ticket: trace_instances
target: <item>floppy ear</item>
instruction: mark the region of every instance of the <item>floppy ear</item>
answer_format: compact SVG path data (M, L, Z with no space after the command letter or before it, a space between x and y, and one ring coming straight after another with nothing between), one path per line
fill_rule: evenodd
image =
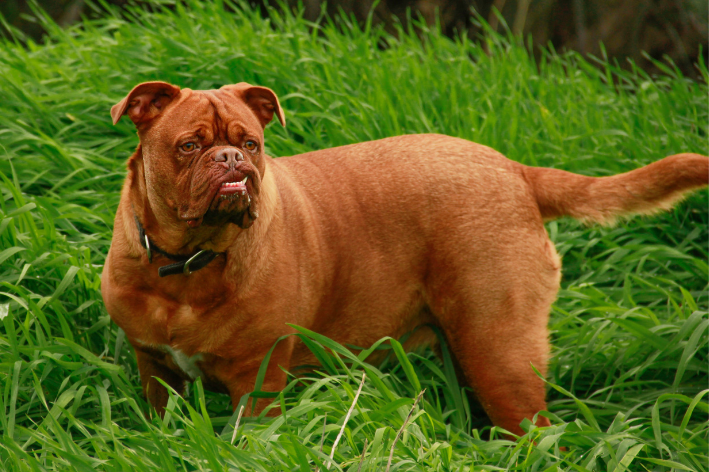
M276 94L270 89L266 87L252 86L247 83L243 82L238 84L224 86L220 88L231 92L242 99L256 114L264 128L267 124L271 122L275 113L281 125L285 127L286 123L284 114Z
M114 126L118 121L126 113L136 126L151 120L160 114L164 109L180 92L180 88L176 86L163 82L144 82L134 87L128 95L111 108L111 115Z

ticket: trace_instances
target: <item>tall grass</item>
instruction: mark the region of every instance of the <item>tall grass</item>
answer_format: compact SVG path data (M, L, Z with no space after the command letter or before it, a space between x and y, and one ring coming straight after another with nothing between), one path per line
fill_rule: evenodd
M45 44L23 43L9 35L0 48L0 470L161 470L325 470L337 434L345 427L329 470L383 470L393 449L392 470L610 470L707 470L708 446L707 191L702 191L671 212L624 222L613 228L586 227L567 219L547 225L565 264L563 288L553 308L550 325L554 347L548 379L550 429L524 425L528 433L513 443L489 426L457 381L449 357L440 362L430 351L404 354L396 340L384 340L379 346L390 354L381 365L373 365L330 340L300 328L299 335L322 360L322 370L294 380L274 401L281 417L238 420L226 396L205 392L198 381L182 397L172 396L165 419L156 418L142 398L134 356L122 333L111 323L100 298L100 276L127 158L138 141L128 119L112 127L108 110L138 82L157 79L200 90L242 81L274 88L287 112L288 128L269 127L265 134L269 154L279 156L406 133L439 132L490 145L517 161L600 176L625 171L684 150L708 154L707 67L699 64L703 83L690 82L668 65L666 77L652 78L636 68L627 73L601 60L592 65L575 54L546 53L538 65L515 39L490 34L484 48L462 37L453 41L422 25L419 34L401 30L395 37L344 18L314 26L295 13L274 12L268 21L244 4L192 0L146 11L110 12L65 31L41 16L50 35ZM351 417L343 424L364 372L367 376ZM398 441L394 442L420 391L426 390Z

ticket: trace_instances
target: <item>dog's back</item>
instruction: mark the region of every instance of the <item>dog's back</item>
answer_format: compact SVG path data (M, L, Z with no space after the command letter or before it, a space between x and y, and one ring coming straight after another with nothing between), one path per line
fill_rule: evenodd
M337 193L335 201L341 204L343 199L352 198L351 208L362 208L371 215L379 209L392 217L397 208L409 208L401 200L418 199L420 206L434 205L433 211L441 211L446 206L494 206L497 213L510 202L499 193L515 193L520 184L527 186L544 221L567 216L585 221L606 224L613 223L616 218L638 214L649 214L670 208L690 192L709 184L709 157L689 153L673 155L633 171L608 177L589 177L557 169L520 165L488 147L458 138L434 135L406 135L333 148L276 160L287 168L299 185L315 203L332 201L322 196ZM524 202L513 196L515 205ZM387 219L379 220L385 226Z

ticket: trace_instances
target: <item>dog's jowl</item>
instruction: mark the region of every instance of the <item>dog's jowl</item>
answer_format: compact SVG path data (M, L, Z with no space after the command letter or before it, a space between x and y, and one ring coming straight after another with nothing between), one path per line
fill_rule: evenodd
M678 154L622 175L595 179L558 170L523 166L487 147L461 139L439 135L408 135L274 159L264 154L264 128L275 115L283 126L286 118L272 90L243 83L208 91L192 91L161 82L141 83L110 110L115 123L126 114L137 127L140 144L128 161L128 171L116 217L113 240L103 273L102 291L107 309L135 348L144 391L152 405L162 414L168 395L156 376L180 392L185 382L199 375L207 387L229 393L234 404L253 388L259 365L278 337L294 332L286 323L305 327L345 344L366 347L385 336L398 337L420 326L407 343L427 343L435 337L427 326L438 326L445 334L466 381L496 425L521 434L520 422L546 408L544 385L530 365L544 373L549 351L547 331L548 314L559 287L561 264L544 228L544 221L565 216L606 223L620 216L668 208L688 191L708 184L709 158L694 154ZM286 386L284 370L315 362L311 352L292 335L275 347L262 389L275 392ZM267 405L259 401L255 414ZM550 424L540 416L537 424Z

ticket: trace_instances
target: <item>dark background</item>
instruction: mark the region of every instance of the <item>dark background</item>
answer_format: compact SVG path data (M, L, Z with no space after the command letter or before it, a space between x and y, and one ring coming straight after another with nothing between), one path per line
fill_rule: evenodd
M609 58L616 59L621 66L628 68L627 58L631 59L644 70L654 74L661 72L642 52L657 60L671 59L686 76L699 78L695 66L700 54L707 60L709 4L706 0L382 0L376 5L373 18L375 24L384 24L387 29L393 31L395 21L407 22L407 9L415 16L419 15L431 26L438 16L443 32L451 36L464 32L474 38L480 38L482 33L472 12L476 12L498 31L503 32L505 27L492 12L494 7L501 11L504 21L513 33L531 36L537 55L539 46L552 45L558 51L570 49L600 57L602 42ZM344 11L363 23L375 2L370 0L301 0L307 19L316 20L324 10L329 16ZM0 12L8 23L36 41L41 41L43 33L42 25L34 19L27 0L0 0ZM96 16L96 10L90 7L85 0L37 0L38 4L60 25L66 26L79 21L82 16ZM109 3L123 8L128 4L148 4L146 0L105 0ZM266 15L272 7L263 0L249 2L260 7ZM298 0L284 0L288 5L296 7Z

